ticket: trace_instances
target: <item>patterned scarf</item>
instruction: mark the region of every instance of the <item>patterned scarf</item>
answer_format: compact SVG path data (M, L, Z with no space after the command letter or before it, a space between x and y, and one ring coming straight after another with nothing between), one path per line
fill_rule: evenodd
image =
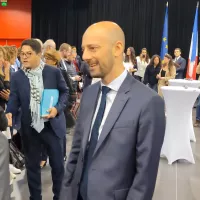
M24 69L25 74L28 78L30 83L30 108L31 112L32 122L31 126L39 133L43 130L44 126L44 120L40 115L40 106L42 95L44 88L43 83L43 79L42 72L44 68L44 65L41 63L39 67L35 69Z

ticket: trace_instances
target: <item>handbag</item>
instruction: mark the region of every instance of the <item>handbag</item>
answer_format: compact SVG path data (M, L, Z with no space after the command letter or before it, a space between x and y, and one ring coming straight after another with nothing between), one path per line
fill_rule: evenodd
M13 166L19 169L22 169L24 167L25 163L25 158L24 156L19 150L16 146L12 140L9 145L10 145L10 156Z

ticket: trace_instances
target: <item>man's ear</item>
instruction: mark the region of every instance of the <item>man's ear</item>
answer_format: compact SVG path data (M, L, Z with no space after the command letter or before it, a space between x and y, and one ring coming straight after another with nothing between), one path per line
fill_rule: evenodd
M114 56L117 57L121 56L124 51L124 47L122 42L121 41L117 41L114 46L113 51Z

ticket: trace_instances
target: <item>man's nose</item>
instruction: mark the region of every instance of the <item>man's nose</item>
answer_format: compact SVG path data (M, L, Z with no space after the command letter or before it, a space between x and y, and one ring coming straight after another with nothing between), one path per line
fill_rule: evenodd
M85 62L86 61L91 59L91 54L86 48L83 52L82 58Z

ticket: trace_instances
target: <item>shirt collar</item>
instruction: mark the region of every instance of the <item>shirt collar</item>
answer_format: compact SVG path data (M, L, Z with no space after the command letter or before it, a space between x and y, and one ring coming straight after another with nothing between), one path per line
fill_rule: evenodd
M45 65L45 63L41 58L40 63L41 65Z
M118 92L118 91L121 86L127 75L127 70L124 70L124 72L110 83L111 84L106 85L101 82L101 87L104 86L106 86L110 88L110 89L115 91Z

